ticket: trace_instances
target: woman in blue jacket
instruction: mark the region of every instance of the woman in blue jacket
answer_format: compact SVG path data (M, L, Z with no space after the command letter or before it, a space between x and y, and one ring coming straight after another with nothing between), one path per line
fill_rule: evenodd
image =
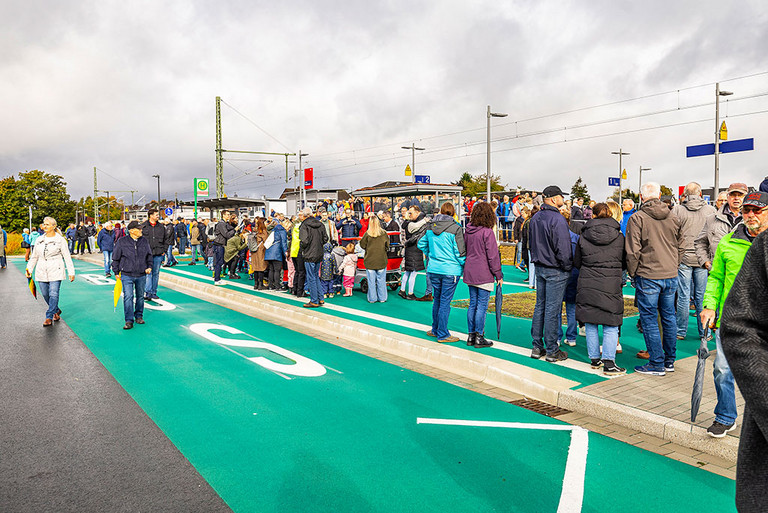
M432 284L434 297L432 315L432 329L427 332L428 336L436 337L438 342L442 343L459 341L458 337L452 336L447 328L450 311L450 304L459 280L463 272L463 268L466 258L466 252L463 229L454 219L455 211L453 204L448 202L442 205L440 212L429 224L424 236L420 239L417 246L425 255L428 259L427 272L427 278Z
M282 263L288 251L287 236L286 228L282 224L277 223L272 231L271 237L273 241L271 245L265 250L264 258L267 264L268 280L268 286L269 290L278 290L282 288Z
M105 274L107 278L111 276L110 268L112 261L112 256L116 239L114 230L111 223L107 221L104 225L102 230L98 233L97 244L103 254Z

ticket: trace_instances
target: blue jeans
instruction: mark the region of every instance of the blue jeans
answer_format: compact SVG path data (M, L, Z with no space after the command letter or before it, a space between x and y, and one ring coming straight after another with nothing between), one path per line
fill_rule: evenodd
M450 304L459 280L459 276L454 276L431 273L427 273L428 283L431 283L434 298L432 312L432 331L439 341L451 337L447 327L451 306Z
M172 253L173 249L173 245L169 245L166 252L166 263L169 265L176 263L176 260Z
M565 309L566 311L567 325L565 333L565 339L571 341L575 341L577 337L578 333L578 325L575 316L575 303L564 302ZM560 340L563 341L563 335L561 330Z
M384 302L387 300L386 277L386 269L374 270L370 269L366 269L366 274L368 283L367 300L370 302Z
M112 251L103 251L104 267L104 269L106 274L110 274L111 273Z
M432 282L429 278L427 272L426 282L425 295L428 295L433 293L433 287ZM429 261L429 257L425 255L425 266L428 270Z
M516 245L516 253L515 264L516 266L520 266L522 262L522 253L523 249L522 246L522 242L517 242Z
M204 258L203 250L201 244L196 244L198 245L191 245L192 255L192 262L196 262L198 255L199 255Z
M678 272L678 284L677 319L677 336L686 337L688 327L691 292L693 294L699 338L704 338L705 331L699 316L703 308L703 300L707 282L708 272L705 268L699 267L691 267L684 264L680 264Z
M151 274L147 275L145 279L146 284L145 287L146 295L156 295L158 285L160 270L162 263L163 259L163 255L153 255L152 266L152 270Z
M714 362L714 380L717 397L717 401L714 412L716 421L725 425L730 425L734 423L737 417L737 411L735 393L734 378L726 359L722 349L720 334L720 330L718 329L715 336L717 353Z
M530 249L528 253L529 255L529 287L535 289L537 285L536 273L535 271L536 269L531 257Z
M147 281L144 276L133 277L121 274L121 280L123 289L124 315L126 322L134 322L136 318L143 318L145 285Z
M221 270L224 263L224 256L225 250L224 246L218 245L214 245L213 249L214 253L214 282L220 281L221 277Z
M600 359L614 361L619 337L619 330L618 326L607 326L603 325L603 329L602 358L600 351L600 343L598 329L598 324L585 323L587 350L590 359Z
M187 242L187 238L179 238L178 243L178 249L179 255L183 256L184 255L186 254Z
M475 333L484 334L484 329L490 295L490 291L470 285L469 287L469 305L467 315L468 333Z
M637 303L646 346L650 356L648 366L662 371L664 364L673 364L676 357L676 343L677 325L674 300L678 279L674 278L657 280L636 276L635 281ZM658 327L657 314L660 318L663 332L663 339Z
M320 286L319 269L320 263L316 262L311 262L305 261L304 265L306 273L306 287L308 290L310 302L317 304L323 299L320 291Z
M77 242L73 239L68 239L68 246L70 254L74 254L75 248L75 242Z
M58 308L59 294L61 281L42 282L42 281L37 284L44 299L48 305L48 308L46 312L46 319L53 319L53 314L60 314L61 310Z
M535 276L537 286L536 301L532 323L531 333L534 348L542 349L546 348L546 353L550 355L556 353L559 349L558 341L562 333L561 328L561 316L563 300L567 283L571 273L560 269L538 266L535 270Z

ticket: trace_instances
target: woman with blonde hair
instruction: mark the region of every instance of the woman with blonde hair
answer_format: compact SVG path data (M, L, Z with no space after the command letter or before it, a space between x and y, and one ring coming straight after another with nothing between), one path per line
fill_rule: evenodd
M267 269L267 264L265 258L266 249L264 244L269 235L263 218L258 217L253 225L253 230L248 236L248 248L250 252L251 260L251 266L254 277L254 290L262 290L264 287L264 276Z
M33 271L39 288L48 306L43 327L50 327L54 321L59 321L61 312L58 307L60 284L64 278L65 266L70 282L74 281L75 275L74 267L66 240L58 230L56 220L51 217L45 217L43 224L44 235L38 238L31 255L25 271L27 278L31 278Z
M368 221L368 228L360 241L360 247L365 250L364 262L366 270L368 285L367 298L369 303L380 302L385 302L387 298L386 282L387 252L389 249L389 238L381 225L381 223L374 212L367 213Z

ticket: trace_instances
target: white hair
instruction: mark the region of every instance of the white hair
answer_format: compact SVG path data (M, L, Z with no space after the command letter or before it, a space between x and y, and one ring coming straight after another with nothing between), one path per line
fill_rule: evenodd
M648 182L643 184L641 188L641 195L643 200L646 201L652 199L660 199L661 193L660 185L655 182Z
M44 222L47 222L55 228L56 226L57 228L57 223L55 219L49 216L44 218Z
M306 217L311 217L312 215L312 209L308 207L306 207L300 211L301 215L305 216Z
M701 196L702 190L700 184L695 182L691 182L687 184L684 190L684 196Z

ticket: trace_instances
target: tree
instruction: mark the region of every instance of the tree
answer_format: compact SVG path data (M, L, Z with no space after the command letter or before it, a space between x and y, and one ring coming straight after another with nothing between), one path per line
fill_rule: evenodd
M675 195L672 189L664 185L660 185L661 195L664 196L670 196L675 197Z
M458 180L451 183L454 185L458 185L463 187L462 195L466 197L478 196L477 197L485 196L487 192L487 183L485 174L480 174L473 177L468 172L464 172ZM500 185L500 176L491 175L491 191L501 191L506 190L507 185Z
M586 184L583 183L581 175L577 180L574 184L571 189L571 198L575 200L577 198L583 198L586 204L591 200Z
M636 193L627 188L627 189L622 190L622 194L621 196L622 200L625 199L632 199L636 205L639 203L639 194ZM613 201L618 202L619 196L617 190L612 194L611 198Z
M37 170L20 172L18 181L12 176L0 181L0 224L14 231L20 231L29 224L29 216L28 207L32 206L32 226L40 225L46 216L54 217L61 226L74 219L75 202L71 200L66 188L66 183L61 176L47 173Z

